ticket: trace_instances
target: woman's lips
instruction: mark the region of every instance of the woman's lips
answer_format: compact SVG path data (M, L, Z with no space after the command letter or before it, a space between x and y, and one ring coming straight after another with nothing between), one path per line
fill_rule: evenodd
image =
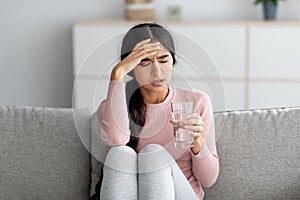
M155 80L151 81L151 85L156 86L162 86L164 81L163 79L158 79L160 80Z

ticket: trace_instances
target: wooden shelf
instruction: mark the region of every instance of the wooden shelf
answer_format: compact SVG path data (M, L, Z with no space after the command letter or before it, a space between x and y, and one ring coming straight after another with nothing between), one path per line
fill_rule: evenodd
M158 21L149 21L152 22L156 22L161 24L174 25L180 25L199 26L299 26L300 28L300 22L298 21L203 21L199 20L179 21L162 21L156 20ZM110 26L123 25L132 25L148 21L138 21L118 20L92 20L88 21L78 21L74 23L74 26L101 26L106 25Z

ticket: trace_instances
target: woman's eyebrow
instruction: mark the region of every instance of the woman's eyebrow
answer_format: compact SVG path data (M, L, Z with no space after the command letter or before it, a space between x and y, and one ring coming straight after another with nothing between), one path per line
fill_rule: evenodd
M156 59L162 59L170 56L167 54L165 55L160 56Z
M146 61L151 61L151 59L149 58L145 58L141 60L141 62Z

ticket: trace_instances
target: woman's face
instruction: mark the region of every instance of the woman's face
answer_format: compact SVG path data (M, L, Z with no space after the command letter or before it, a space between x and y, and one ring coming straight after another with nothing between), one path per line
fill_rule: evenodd
M171 53L162 45L161 45L159 50L156 51L156 54L151 57L144 58L134 69L134 73L135 77L141 88L149 92L156 92L160 93L166 90L170 81L172 74L173 63L173 59Z

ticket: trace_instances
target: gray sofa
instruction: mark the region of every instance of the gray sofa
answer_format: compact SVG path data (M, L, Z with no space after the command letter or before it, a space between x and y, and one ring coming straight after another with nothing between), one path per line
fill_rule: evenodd
M98 142L99 133L95 117L91 111L83 109L70 109L4 106L0 108L0 200L24 200L87 200L94 191L94 187L98 177L101 164L97 159L103 159L106 151L102 154L96 151L101 145L105 150L109 149ZM241 111L215 112L217 146L220 159L220 174L216 184L206 190L206 199L300 199L300 108L293 108L282 108Z

